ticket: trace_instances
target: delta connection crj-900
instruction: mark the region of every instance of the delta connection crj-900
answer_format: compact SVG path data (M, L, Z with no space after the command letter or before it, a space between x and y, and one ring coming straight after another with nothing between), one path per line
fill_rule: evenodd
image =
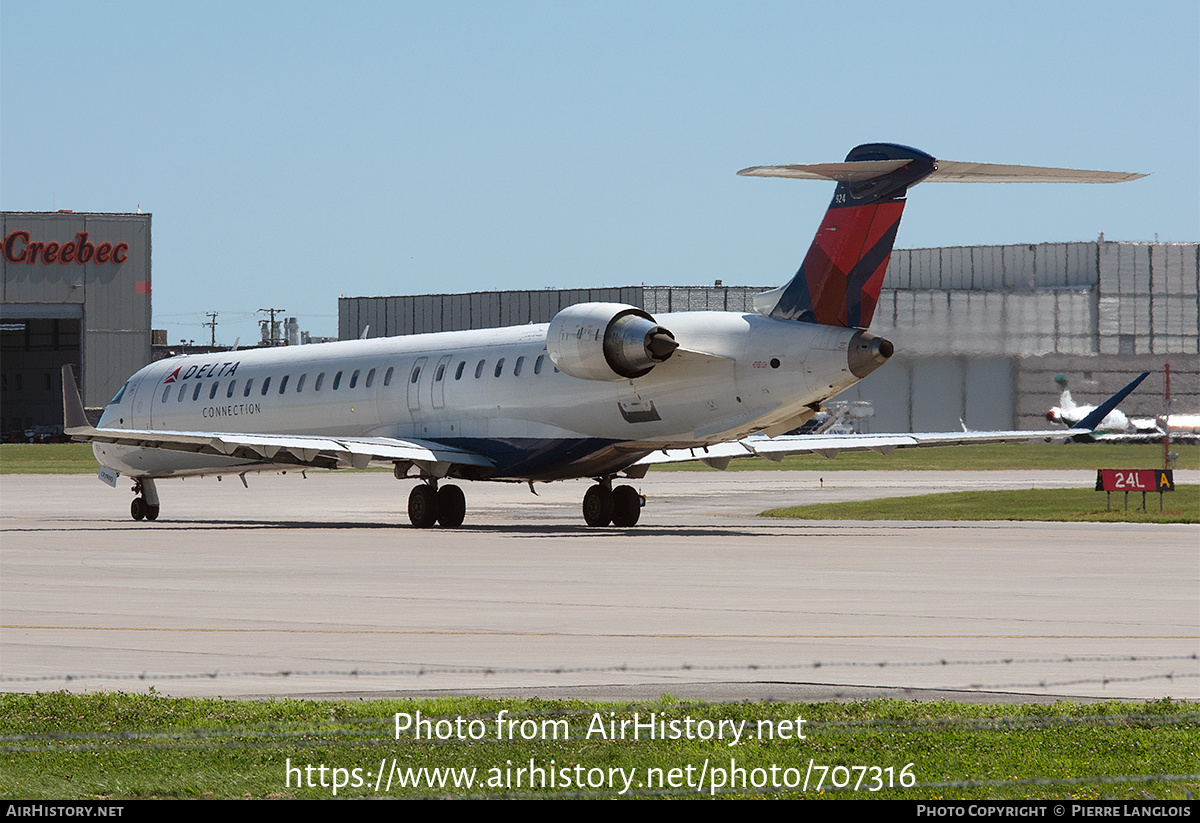
M893 355L893 343L868 331L909 189L921 182L1119 182L1143 175L940 161L921 151L889 143L857 146L842 163L753 167L739 175L837 181L834 197L797 274L785 285L755 297L753 312L690 312L654 316L630 304L588 303L565 307L549 324L416 335L173 358L146 366L129 379L110 402L96 427L89 425L68 367L64 371L66 430L75 440L92 442L104 478L115 485L118 472L133 479L132 517L153 521L161 514L158 480L204 474L239 474L268 469L392 466L396 477L416 479L408 500L408 516L415 527L461 526L466 512L465 494L452 480L541 482L591 477L581 508L592 526L633 526L639 519L645 498L618 478L642 478L653 463L694 460L722 469L735 457L839 452L1060 437L1092 429L1134 384L1069 430L831 436L785 436L814 415L822 403L881 367ZM86 254L86 236L74 244L39 251L43 262ZM27 238L9 236L4 253L39 255Z

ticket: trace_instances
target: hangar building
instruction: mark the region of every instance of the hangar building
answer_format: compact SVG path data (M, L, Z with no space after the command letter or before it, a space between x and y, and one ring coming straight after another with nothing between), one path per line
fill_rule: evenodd
M1144 370L1152 375L1121 407L1129 414L1152 417L1163 412L1163 365L1171 361L1173 411L1200 411L1200 244L1099 242L894 250L871 329L892 340L898 350L892 361L843 394L840 399L870 401L875 408L872 431L951 431L961 427L999 430L1045 428L1045 412L1059 401L1054 375L1066 374L1077 402L1099 402ZM567 305L592 301L629 303L655 314L692 310L752 311L752 296L775 286L653 286L343 298L339 302L339 339L393 335L546 322Z
M74 364L85 406L94 411L105 405L128 376L151 361L151 215L56 212L4 212L0 214L0 235L5 239L0 264L0 436L35 427L62 425L62 364Z

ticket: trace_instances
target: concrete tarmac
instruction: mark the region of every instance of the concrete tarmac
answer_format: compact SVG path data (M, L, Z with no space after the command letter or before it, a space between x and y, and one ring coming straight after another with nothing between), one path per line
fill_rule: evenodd
M163 511L156 524L131 521L127 481L113 490L90 476L5 476L0 479L0 690L155 690L170 695L379 697L403 694L493 694L650 699L665 693L711 700L856 698L870 696L1036 701L1060 698L1200 698L1200 529L1194 526L1112 524L778 521L755 516L771 506L982 488L1092 486L1095 472L761 472L653 473L637 484L650 498L638 527L589 529L578 512L585 481L538 486L538 496L517 484L466 484L468 520L460 530L412 530L404 514L409 486L379 472L250 475L248 490L235 478L159 482ZM1196 483L1198 472L1176 472L1177 483Z

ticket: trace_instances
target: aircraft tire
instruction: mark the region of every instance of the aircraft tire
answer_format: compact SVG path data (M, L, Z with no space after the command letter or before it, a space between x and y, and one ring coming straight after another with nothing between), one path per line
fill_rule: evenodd
M148 521L156 521L160 512L160 505L149 505L148 503L145 507L145 519Z
M437 519L440 525L445 528L456 528L461 526L465 517L466 503L464 494L460 487L453 485L447 485L440 488L437 492Z
M607 526L611 523L613 516L613 494L598 484L588 489L583 500L583 512L586 523L590 526Z
M642 502L641 497L633 487L625 485L614 488L612 494L612 524L621 527L627 527L636 525L640 517Z
M431 528L438 520L438 500L436 490L425 483L412 488L408 502L408 512L410 521L415 528Z
M131 517L136 521L142 521L146 516L146 505L144 499L140 496L134 498L131 503L130 510Z

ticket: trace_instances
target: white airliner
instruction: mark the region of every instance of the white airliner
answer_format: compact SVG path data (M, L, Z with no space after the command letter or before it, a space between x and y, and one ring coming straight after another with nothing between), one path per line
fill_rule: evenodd
M868 331L909 188L924 180L1010 182L1119 182L1144 175L940 161L921 151L893 144L867 144L853 149L843 163L749 168L738 174L838 181L832 202L800 270L788 284L755 297L753 313L693 312L653 316L629 304L587 303L564 308L549 324L441 333L179 357L154 363L135 373L111 400L95 429L87 423L69 367L64 369L65 427L73 439L93 442L103 478L114 485L118 472L133 478L133 519L156 520L161 509L156 480L202 474L239 474L281 467L333 468L391 464L397 478L416 478L407 506L416 527L459 527L466 511L464 493L447 479L537 482L593 477L582 503L588 525L633 526L644 502L633 486L612 484L618 476L641 478L653 462L697 459L722 469L731 458L866 449L887 453L898 447L1023 440L1091 430L1091 416L1067 431L778 437L807 421L823 402L870 374L893 354L892 343Z
M1106 441L1140 442L1161 441L1166 434L1176 441L1194 441L1200 432L1200 415L1178 413L1156 417L1130 417L1115 407L1096 425L1094 433L1084 438ZM1058 374L1054 380L1061 390L1060 405L1047 410L1046 417L1048 421L1075 427L1098 407L1086 404L1077 404L1074 400L1064 374Z

